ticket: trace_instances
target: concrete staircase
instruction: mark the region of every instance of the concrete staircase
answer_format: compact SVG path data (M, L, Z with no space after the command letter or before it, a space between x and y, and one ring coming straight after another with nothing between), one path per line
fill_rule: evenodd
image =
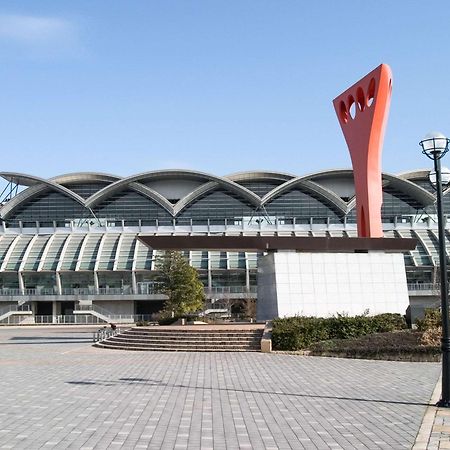
M7 320L9 317L14 316L27 316L27 315L31 316L33 313L30 307L29 306L15 305L10 305L8 306L0 309L0 322Z
M76 308L73 312L74 315L91 315L97 318L106 323L127 324L134 323L134 315L128 314L114 314L104 308L97 305L76 305Z
M240 328L231 326L225 329L220 326L211 326L203 329L195 326L175 327L156 327L135 327L96 343L95 346L110 349L156 351L180 351L215 352L260 351L263 327Z

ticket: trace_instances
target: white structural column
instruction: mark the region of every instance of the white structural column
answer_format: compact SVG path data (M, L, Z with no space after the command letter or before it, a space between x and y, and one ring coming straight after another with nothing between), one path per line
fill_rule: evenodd
M69 245L73 235L69 234L64 242L63 247L61 251L60 258L57 264L56 271L56 287L58 295L62 295L62 291L61 272L63 262Z
M103 249L104 245L107 235L107 233L106 233L102 235L97 253L97 257L94 266L94 281L95 291L98 295L99 291L99 285L98 270L100 262L101 262Z
M449 256L448 240L448 236L446 232L446 243L445 247L446 255ZM437 235L436 231L432 230L430 230L436 241L436 243L440 242L439 241L438 235ZM437 245L439 244L435 244Z
M211 252L208 252L208 273L208 291L211 291L212 287L212 280L211 263ZM208 220L208 227L209 225L209 218Z
M39 235L35 234L30 241L27 246L24 253L18 270L19 272L23 272L24 268L25 265L30 254L32 247L36 240L38 236Z
M409 251L408 254L410 255L413 262L414 266L418 267L419 265L416 255L417 255L417 246L416 249L412 251ZM402 235L402 232L399 230L396 230L397 235L401 238L405 238L404 232ZM409 236L412 237L414 236ZM407 235L406 237L408 237Z
M64 243L60 255L58 263L57 262L56 272L60 272L61 270L62 264L64 260L66 252L71 240L73 235L71 234L69 234Z
M46 258L53 241L54 241L56 234L57 233L53 233L47 242L45 246L44 250L41 256L41 259L38 266L37 271L40 272L42 271L45 261Z
M57 321L58 309L57 311L58 307L57 301L53 301L52 304L52 323L56 323Z
M132 282L133 294L137 294L138 292L136 270L138 251L139 239L138 241L136 236L135 246L133 255L132 268Z
M94 285L95 293L99 294L99 287L98 272L96 271L95 270L93 274L94 276Z
M18 272L18 276L19 290L21 295L24 295L25 293L25 286L22 272Z
M3 272L5 269L9 260L11 257L12 253L20 238L20 235L17 235L17 236L11 243L7 251L2 264L0 267L0 272Z
M132 292L133 294L137 294L137 281L136 272L134 271L133 270L131 274L132 288Z
M78 260L75 269L75 271L79 271L83 257L86 246L90 235L88 234L87 233L85 237L83 240L78 257Z
M97 253L97 257L94 266L94 273L97 273L98 271L99 266L100 262L101 262L103 249L107 234L108 233L106 233L102 235Z
M25 295L25 285L23 275L23 271L28 258L31 251L32 247L36 240L38 236L39 235L35 234L27 246L18 270L18 273L19 287L21 295Z
M62 287L61 276L60 272L56 272L55 275L56 287L57 293L58 295L62 295Z
M123 238L123 234L124 233L120 234L119 239L116 250L114 258L113 269L113 271L117 271L118 261L119 263L120 251L122 246Z
M246 287L247 291L250 291L250 271L248 261L248 254L246 251L245 256L245 265L246 273L245 271L246 277Z
M438 265L434 258L433 257L431 249L429 247L423 238L416 230L412 230L413 235L421 244L425 250L429 259L431 262L433 266L434 266Z

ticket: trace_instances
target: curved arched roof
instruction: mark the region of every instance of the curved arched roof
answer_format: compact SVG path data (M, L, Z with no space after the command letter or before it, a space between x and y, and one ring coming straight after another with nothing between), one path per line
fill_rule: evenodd
M111 183L121 179L121 177L115 175L102 173L90 172L79 172L77 173L70 173L57 176L50 179L52 181L59 184L73 184L93 182L102 182Z
M89 209L93 208L123 189L131 189L150 199L175 217L186 208L203 196L219 188L233 193L247 201L257 209L267 204L284 193L297 188L313 193L320 199L346 215L355 205L355 200L345 201L330 187L321 184L321 180L346 177L353 179L352 169L338 169L326 170L299 176L271 171L240 172L223 177L197 171L181 169L171 169L146 172L125 177L102 173L88 172L63 174L47 180L36 176L12 172L0 172L0 176L8 180L28 187L4 204L0 211L0 216L5 219L12 215L14 210L46 190L51 190L61 193ZM428 176L428 171L415 171L399 175L383 174L384 185L390 185L399 192L403 192L424 206L435 202L435 196L412 181ZM177 200L175 204L153 188L152 182L164 180L168 183L178 179L192 180L198 182L193 184L192 190ZM93 182L108 183L105 187L85 199L65 186ZM278 185L262 197L238 183L255 180L276 181Z
M1 208L1 218L7 218L11 213L16 208L37 195L47 190L53 190L61 193L74 200L84 206L85 201L82 197L69 189L53 181L40 178L35 176L5 172L0 172L0 176L1 176L9 181L16 180L24 180L24 182L28 182L29 187L12 198Z
M397 177L406 179L406 180L427 179L428 179L429 173L430 173L430 169L421 169L417 170L404 172L397 174Z
M424 206L426 206L434 202L435 196L423 188L412 182L406 179L387 173L382 173L383 180L388 181L390 186L392 186L399 191L403 192L407 194L412 198L416 200Z
M257 171L253 172L247 171L245 172L238 172L229 175L225 177L230 180L235 182L252 181L263 180L286 181L290 179L297 177L291 174L267 171Z
M212 189L218 186L222 186L226 189L239 194L253 204L259 204L261 198L248 189L226 178L195 171L173 169L175 170L167 170L148 172L143 173L123 178L102 189L87 199L86 205L91 208L114 193L135 182L149 181L164 178L184 177L194 179L204 180L208 182L214 182L214 186L210 185Z

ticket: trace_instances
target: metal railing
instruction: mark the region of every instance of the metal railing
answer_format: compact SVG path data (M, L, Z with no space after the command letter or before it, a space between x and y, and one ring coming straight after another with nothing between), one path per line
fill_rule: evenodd
M143 287L139 286L137 294L133 294L132 287L102 288L96 289L92 287L82 288L62 288L60 293L56 288L28 288L23 290L15 288L0 288L0 296L14 296L63 295L142 295L157 294L161 293L159 286L147 286ZM241 293L245 294L257 292L257 286L251 286L248 288L245 286L228 286L226 287L218 287L204 288L205 293L210 294L225 294L230 293L237 294Z
M69 324L80 325L103 325L108 323L98 317L90 314L82 315L38 315L34 316L34 324L64 324L71 325ZM110 322L118 321L122 320L131 323L141 322L145 321L147 322L151 321L151 315L144 315L112 315L108 318Z
M158 288L148 289L146 293L141 291L134 295L131 288L129 288L100 288L96 290L93 288L64 288L61 292L62 295L133 295L140 296L138 295L158 294ZM51 288L33 289L27 289L23 290L17 289L2 288L0 291L0 296L35 296L44 295L51 296L60 295L56 290ZM229 286L227 287L205 287L204 291L206 295L223 294L257 294L257 286L251 286L248 288L245 286ZM408 283L408 291L440 290L439 284L428 283Z
M101 288L97 289L93 288L63 288L60 293L54 288L29 288L22 290L15 288L0 288L0 296L26 296L49 295L121 295L128 295L133 294L132 287L125 287L123 288ZM138 293L137 295L143 295L143 293Z
M89 315L80 315L82 316L74 315L37 315L33 317L36 324L74 324L83 325L102 324L106 323L104 321L95 316Z
M210 294L226 294L230 293L235 294L239 294L256 293L257 291L257 286L251 286L248 288L245 286L228 286L226 287L217 287L205 288L205 293Z
M440 290L440 286L439 284L427 283L411 283L407 285L408 287L408 291L438 291Z
M107 316L111 314L111 312L97 305L90 304L88 305L79 304L75 305L75 311L94 311Z
M116 314L104 308L97 305L75 305L75 311L85 311L87 312L91 311L96 312L101 315L107 318L109 322L128 320L131 322L151 321L153 315L149 314Z
M13 305L9 305L0 309L0 316L1 316L9 312L14 311L20 312L21 311L30 311L31 309L30 305L25 304L23 305L19 305L15 304Z
M42 295L55 295L58 293L52 288L34 288L26 289L22 290L14 288L2 288L0 291L0 296L19 296Z
M105 328L97 330L93 334L93 342L97 342L102 341L112 336L115 336L120 333L120 328L112 329Z

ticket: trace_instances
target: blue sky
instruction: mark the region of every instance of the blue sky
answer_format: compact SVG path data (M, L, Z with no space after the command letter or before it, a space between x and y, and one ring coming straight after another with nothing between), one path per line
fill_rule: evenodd
M116 0L34 1L5 1L0 4L0 171L19 171L45 177L76 171L95 171L124 175L165 168L187 168L223 175L246 170L269 170L300 174L326 169L350 167L350 158L332 106L332 99L383 61L391 66L394 78L393 97L383 153L383 171L394 173L431 166L418 148L418 141L431 129L450 135L450 3L446 1L352 1L218 0L122 1Z

